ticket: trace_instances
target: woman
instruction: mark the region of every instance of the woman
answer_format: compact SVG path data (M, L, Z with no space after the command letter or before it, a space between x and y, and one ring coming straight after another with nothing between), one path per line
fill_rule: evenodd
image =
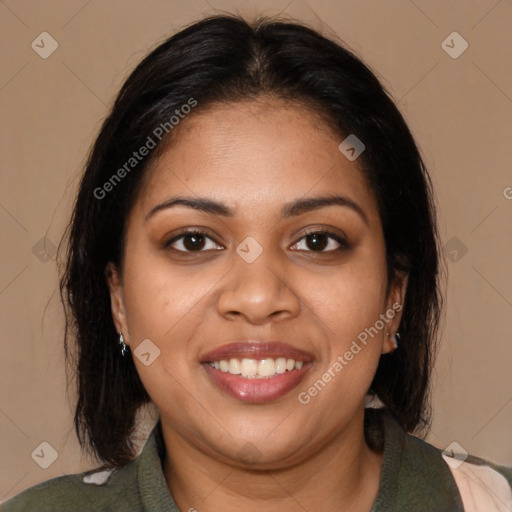
M67 338L65 351L72 363L76 356L78 393L74 425L81 443L104 463L93 472L56 478L30 488L0 507L1 512L20 510L225 511L402 511L510 510L512 470L483 460L441 451L409 433L423 434L428 426L428 391L441 303L439 292L439 246L430 180L407 124L373 73L349 51L302 25L268 20L249 24L236 17L219 16L202 20L170 38L145 58L126 81L95 143L80 188L70 225L67 263L60 287L76 343L76 355ZM140 454L135 453L136 412L151 400L160 416Z

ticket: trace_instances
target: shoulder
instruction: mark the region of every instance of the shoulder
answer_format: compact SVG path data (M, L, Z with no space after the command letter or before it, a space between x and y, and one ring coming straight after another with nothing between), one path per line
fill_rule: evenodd
M124 466L114 470L95 471L61 476L48 480L29 488L0 505L0 512L61 512L68 512L128 510L138 510L139 499L136 481L136 473L137 459Z
M512 508L512 468L496 464L488 460L468 454L458 443L453 443L443 450L407 433L405 441L406 449L404 454L407 461L406 467L416 473L434 479L433 471L443 478L446 488L452 487L452 481L457 490L465 512L479 512L485 510L496 512L510 512Z
M406 432L389 412L382 410L378 412L371 411L370 416L380 419L384 426L384 454L382 502L386 504L392 503L397 510L406 508L411 511L443 510L471 512L512 510L512 468L508 468L468 454L459 444L453 442L447 449L443 450L410 433Z
M424 440L405 431L396 423L393 428L393 440L392 444L395 450L399 450L401 454L400 460L397 464L396 498L401 507L408 504L410 511L424 511L431 510L459 512L463 510L462 503L456 482L452 476L449 468L442 456L442 451ZM391 427L386 433L390 433Z
M477 512L483 510L492 510L498 512L507 512L512 510L512 468L496 464L490 461L477 457L469 455L464 451L455 452L451 449L449 453L445 450L442 455L448 465L459 490L466 512Z
M90 512L108 512L119 511L134 512L143 510L177 512L178 510L166 482L162 467L165 452L165 448L161 434L161 426L159 421L150 433L137 457L122 467L112 470L98 470L58 477L32 487L14 497L0 506L0 512L82 512L86 510Z

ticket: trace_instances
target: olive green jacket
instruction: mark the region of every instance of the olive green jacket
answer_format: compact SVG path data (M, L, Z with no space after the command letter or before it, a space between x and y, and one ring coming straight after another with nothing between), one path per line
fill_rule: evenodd
M370 512L398 511L417 512L454 512L473 511L486 512L512 510L512 468L497 465L472 456L457 459L457 455L450 460L443 455L441 450L405 432L388 411L382 409L366 409L366 435L371 445L383 445L384 451L380 487L375 501ZM29 488L1 505L0 512L83 512L87 511L158 512L180 512L172 497L163 474L162 463L165 452L161 434L161 425L159 421L151 432L141 452L133 461L115 471L91 472L57 477ZM192 503L181 512L201 511L200 504ZM340 503L340 511L345 509Z

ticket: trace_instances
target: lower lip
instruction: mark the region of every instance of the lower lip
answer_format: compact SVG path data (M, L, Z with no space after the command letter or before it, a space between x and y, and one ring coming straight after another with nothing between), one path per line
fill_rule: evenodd
M264 403L272 401L282 397L298 386L306 373L311 368L311 363L304 363L301 369L297 369L265 378L254 378L250 379L219 370L214 368L207 363L202 365L207 373L214 383L222 390L238 400L249 403Z

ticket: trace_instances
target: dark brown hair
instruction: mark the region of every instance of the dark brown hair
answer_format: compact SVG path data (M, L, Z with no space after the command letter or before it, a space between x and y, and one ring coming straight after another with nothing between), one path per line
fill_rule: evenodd
M354 133L366 146L358 162L377 200L385 238L389 285L397 270L406 271L410 277L399 331L401 335L399 350L381 358L371 389L407 431L424 427L429 416L428 391L441 304L439 289L439 247L430 179L411 133L398 109L373 72L358 58L342 45L301 24L269 19L249 23L236 16L213 16L190 25L158 46L138 65L125 82L92 148L79 189L68 231L69 241L60 289L67 316L65 343L66 356L76 381L78 394L74 422L79 441L109 467L121 466L133 458L136 410L150 399L138 376L131 354L121 358L116 330L112 318L109 293L104 272L108 261L122 267L124 234L127 216L141 188L144 177L159 148L143 160L106 194L97 192L153 133L193 97L197 103L192 116L216 102L233 104L241 100L267 95L301 103L321 114L326 124L337 129L341 139ZM159 144L160 148L174 134L171 129ZM74 335L77 344L71 344L70 334Z

